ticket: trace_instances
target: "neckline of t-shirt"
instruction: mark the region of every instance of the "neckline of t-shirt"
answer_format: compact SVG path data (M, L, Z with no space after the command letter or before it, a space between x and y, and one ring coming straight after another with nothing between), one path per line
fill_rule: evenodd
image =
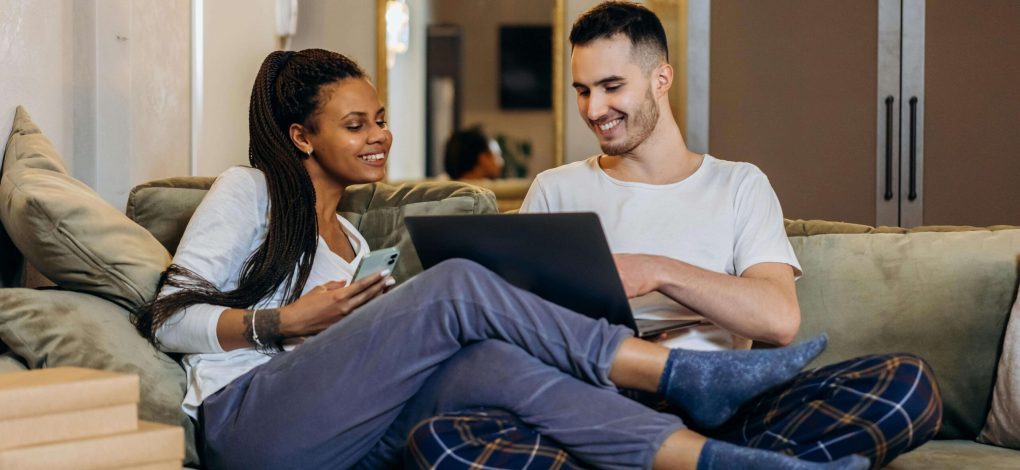
M617 179L607 174L601 166L599 162L603 154L592 157L592 163L599 174L608 181L619 186L656 190L665 190L674 189L686 185L693 184L692 182L700 178L702 174L707 172L707 167L710 163L714 163L715 158L706 153L701 164L692 174L680 181L664 184L657 184L638 182L625 181Z
M321 235L317 235L318 241L320 245L319 249L324 249L334 260L340 263L344 266L354 268L359 262L366 242L360 234L352 224L339 214L337 214L337 218L344 232L351 244L355 252L355 255L351 262L348 262L332 250Z

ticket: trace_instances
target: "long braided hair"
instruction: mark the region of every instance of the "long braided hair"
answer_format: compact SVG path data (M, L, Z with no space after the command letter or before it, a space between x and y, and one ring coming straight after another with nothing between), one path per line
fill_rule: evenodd
M197 304L209 304L233 308L248 308L269 297L283 285L286 303L294 302L300 296L309 275L317 246L318 229L315 210L316 200L313 184L301 160L308 157L293 144L288 133L291 123L300 123L312 133L317 131L316 115L327 99L320 91L322 87L347 78L365 78L365 72L354 62L341 54L319 49L310 49L297 52L276 51L268 55L257 74L252 91L249 113L249 162L266 175L270 212L265 240L244 263L236 290L221 291L207 280L183 266L171 264L161 277L160 284L181 289L168 295L160 296L140 308L135 322L141 334L157 345L155 333L169 318L186 307Z

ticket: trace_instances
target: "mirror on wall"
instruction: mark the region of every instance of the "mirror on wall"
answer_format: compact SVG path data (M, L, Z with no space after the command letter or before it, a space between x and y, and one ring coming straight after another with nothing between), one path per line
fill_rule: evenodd
M388 112L402 158L410 156L420 159L418 169L391 168L391 180L418 173L425 178L447 177L444 167L445 148L451 136L459 131L478 130L498 145L504 165L498 177L528 179L562 161L558 144L561 119L556 118L561 104L554 97L562 86L561 69L562 45L554 41L563 25L555 20L564 0L406 0L409 30L406 36L409 44L400 46L403 52L392 54L392 44L387 59ZM393 22L393 2L379 1L382 28ZM388 31L383 36L390 40L394 31ZM407 119L408 114L417 115L421 119ZM379 47L387 47L384 40Z
M569 86L570 47L567 38L573 20L601 0L377 0L377 58L379 81L384 91L395 140L390 163L390 181L398 181L434 177L442 172L442 151L451 132L479 125L491 137L500 138L508 165L503 175L530 178L553 166L584 159L600 150L588 127L577 115L574 92ZM703 86L704 79L688 81L689 36L700 28L688 29L688 12L707 7L707 0L646 0L642 2L660 16L666 30L675 79L670 96L673 111L679 125L690 134L689 87ZM386 64L386 6L393 3L407 4L409 32L406 51L391 58L391 65ZM506 103L502 96L515 78L530 95L544 94L538 87L551 83L550 104L517 106ZM518 32L531 42L540 44L549 35L548 54L526 53L527 47L513 39ZM513 72L514 59L533 67ZM539 75L552 74L542 85L536 84ZM531 63L552 59L548 67ZM697 131L693 133L696 143L702 142ZM707 67L699 66L697 70L707 75ZM695 128L704 119L694 119Z

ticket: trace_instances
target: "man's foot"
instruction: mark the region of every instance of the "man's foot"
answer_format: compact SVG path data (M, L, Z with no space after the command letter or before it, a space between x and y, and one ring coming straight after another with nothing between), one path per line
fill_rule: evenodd
M804 366L824 350L827 343L827 335L821 334L804 342L783 348L733 351L698 351L675 349L671 351L659 386L659 392L669 403L681 407L695 426L707 429L715 428L727 421L748 400L778 385L785 383L797 375Z
M814 462L797 459L778 452L739 446L721 441L709 439L705 444L699 456L697 470L726 470L733 469L756 470L867 470L870 466L870 459L855 454L847 456L831 462Z

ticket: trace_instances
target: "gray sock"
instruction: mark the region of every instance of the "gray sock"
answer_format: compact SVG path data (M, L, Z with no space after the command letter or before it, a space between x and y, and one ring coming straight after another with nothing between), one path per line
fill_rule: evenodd
M832 462L814 462L797 459L778 452L739 446L721 441L708 439L703 447L698 459L697 470L728 470L732 469L755 470L865 470L870 467L870 459L855 454L847 456Z
M804 342L783 348L733 351L698 351L675 349L671 351L659 387L659 393L670 403L681 408L693 424L702 428L709 429L717 427L733 416L744 403L765 391L792 379L801 369L824 349L827 343L827 335L821 334Z

